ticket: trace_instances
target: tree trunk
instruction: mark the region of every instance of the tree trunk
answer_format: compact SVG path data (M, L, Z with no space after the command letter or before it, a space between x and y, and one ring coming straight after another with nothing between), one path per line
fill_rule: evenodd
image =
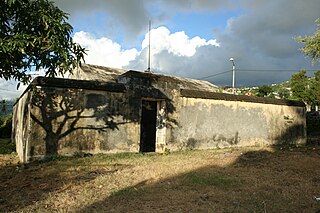
M59 138L56 134L52 133L47 133L46 138L45 136L46 146L46 157L47 157L51 156L56 155L58 154L57 149L58 151L58 142Z

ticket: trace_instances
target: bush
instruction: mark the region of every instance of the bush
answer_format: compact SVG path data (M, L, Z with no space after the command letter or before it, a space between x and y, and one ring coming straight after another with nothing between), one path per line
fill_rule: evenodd
M14 143L8 138L0 138L0 154L11 154L11 153L16 151L16 148Z
M11 115L9 116L0 116L0 138L9 138L11 137L12 127L12 117Z

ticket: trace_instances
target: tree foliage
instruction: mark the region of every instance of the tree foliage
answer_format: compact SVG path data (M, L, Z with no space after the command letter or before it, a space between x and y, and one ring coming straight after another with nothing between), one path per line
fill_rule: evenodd
M293 74L291 78L290 84L292 93L292 98L298 100L303 100L307 101L308 97L308 88L309 90L308 83L308 78L306 75L306 71L304 70L302 70L298 72Z
M3 100L1 102L1 112L5 114L6 114L7 110L6 102L7 101Z
M315 77L311 79L310 80L310 96L309 100L312 104L313 106L318 105L316 106L320 106L320 71L316 71L315 73Z
M3 101L0 101L0 108L1 106L0 115L0 138L9 138L11 136L12 122L12 113L11 115L7 115L7 102L5 100L1 100Z
M12 127L12 115L6 116L1 115L0 118L0 138L9 138L11 137Z
M302 70L298 72L293 74L290 81L292 94L292 99L305 101L307 103L312 106L318 105L319 107L320 103L320 71L316 71L313 78L308 78L306 74L306 71Z
M271 95L273 91L272 87L269 85L263 85L259 87L258 90L257 96L260 97L267 97Z
M290 93L288 89L286 88L279 88L278 93L279 98L282 99L288 99L290 97Z
M74 42L71 36L73 28L67 21L68 16L49 0L0 0L0 78L8 79L15 79L23 83L28 83L31 79L28 73L31 70L38 70L42 68L46 71L46 76L54 77L58 74L63 74L74 69L83 59L85 51L82 47Z
M317 25L317 29L314 35L307 36L303 37L300 36L296 38L297 41L304 44L304 47L300 49L305 55L311 58L313 63L317 62L315 61L320 61L320 19L317 19L316 21Z

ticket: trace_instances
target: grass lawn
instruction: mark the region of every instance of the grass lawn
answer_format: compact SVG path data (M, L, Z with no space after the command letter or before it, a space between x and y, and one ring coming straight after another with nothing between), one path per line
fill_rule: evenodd
M61 158L48 162L39 162L26 165L19 165L16 155L0 155L0 210L7 212L141 212L317 212L320 208L320 201L315 200L320 196L320 147L278 148L264 148L228 149L196 151L184 151L172 153L167 155L149 154L120 154L98 155L85 157Z

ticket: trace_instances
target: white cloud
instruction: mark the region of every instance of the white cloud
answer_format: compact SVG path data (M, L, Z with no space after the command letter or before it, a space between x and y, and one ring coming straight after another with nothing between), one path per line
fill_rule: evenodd
M120 68L129 64L130 61L136 58L138 51L134 48L127 50L123 50L119 44L105 37L99 38L94 38L91 34L86 32L81 31L74 34L74 41L79 44L83 47L87 49L87 54L85 57L85 62L89 64L93 64L97 65L113 67L118 67Z
M162 0L151 1L147 0L103 0L94 0L90 1L80 0L76 4L70 0L54 0L62 9L71 14L69 19L76 29L86 29L89 33L91 29L98 33L103 32L111 38L118 39L120 34L124 43L130 39L134 42L147 31L147 22L151 19L154 27L167 24L179 27L181 23L175 18L182 14L192 16L193 23L200 23L203 28L207 28L206 22L199 22L203 19L197 19L198 15L220 13L223 17L228 16L228 22L218 24L217 29L211 29L217 41L211 40L207 41L199 37L190 38L183 32L171 32L165 28L159 28L152 30L152 56L151 63L153 70L175 75L198 78L211 75L230 70L230 57L234 57L238 69L248 70L265 69L288 70L311 69L318 69L318 67L310 67L310 60L305 58L298 50L301 46L294 40L295 36L313 34L316 26L314 22L319 16L320 5L318 0L303 1L299 0L274 0L264 1L240 0L235 2L230 0L174 0L170 1ZM237 73L237 84L242 85L255 85L273 83L289 79L292 73L288 72L280 72L275 75L272 73L255 71L250 73L244 72ZM147 36L134 59L127 65L119 64L129 69L143 70L147 68L147 51L148 41ZM218 84L225 85L230 84L230 78L227 74L219 75L209 79ZM93 22L97 15L104 17L103 21ZM192 23L188 25L183 25L188 31L192 30ZM219 49L214 45L218 42L220 45ZM125 52L119 46L117 51ZM129 44L139 46L136 42ZM213 23L218 22L212 18ZM219 24L223 24L222 29Z
M74 41L78 43L87 49L87 54L85 57L85 63L120 68L128 67L129 64L134 64L138 62L143 66L138 68L142 70L146 68L147 60L147 54L146 54L149 42L149 34L147 33L141 45L141 52L134 48L126 50L122 48L119 44L106 37L96 38L89 33L81 31L74 34ZM159 54L164 51L179 57L191 57L196 54L198 48L206 46L220 46L215 40L208 40L201 38L198 36L191 38L182 31L171 33L167 28L162 26L151 30L151 54L154 59L158 53ZM162 63L156 60L154 62L158 70L163 70Z
M172 33L165 27L158 27L158 28L151 30L152 46L151 44L152 62L152 68L158 71L165 72L169 74L178 74L180 73L176 70L188 68L192 73L194 70L194 62L198 60L197 52L202 48L211 47L217 48L220 45L214 40L208 40L201 38L198 36L191 38L182 31ZM149 40L148 33L146 34L144 39L141 44L141 51L134 48L130 49L123 49L120 44L117 43L106 37L96 38L89 33L82 31L76 32L73 38L75 42L79 44L88 50L85 59L85 63L111 67L143 70L147 68L147 49ZM16 88L18 82L14 81L15 80L7 81L0 79L0 99L10 99L19 97L26 88L28 86L22 85L20 87L18 91ZM34 77L39 76L44 76L46 73L43 70L31 73Z
M19 90L16 89L17 85L17 82L13 80L5 81L7 80L1 79L0 80L0 100L6 99L4 100L14 99L20 96L23 91L26 88L24 87L19 88Z
M19 82L15 80L9 80L1 79L0 77L0 100L4 100L2 99L9 100L14 99L19 97L27 87L29 85L26 85L20 84L19 88L17 90L17 86ZM33 71L29 73L34 78L38 76L44 76L45 74L44 70L41 70L37 71Z
M183 31L172 33L167 28L162 26L155 29L151 30L151 53L154 55L166 50L170 53L173 53L174 55L191 57L195 54L198 47L210 45L219 46L216 40L211 40L207 41L203 39L198 36L190 39L188 35ZM148 47L149 39L149 33L147 33L142 43L142 49Z

